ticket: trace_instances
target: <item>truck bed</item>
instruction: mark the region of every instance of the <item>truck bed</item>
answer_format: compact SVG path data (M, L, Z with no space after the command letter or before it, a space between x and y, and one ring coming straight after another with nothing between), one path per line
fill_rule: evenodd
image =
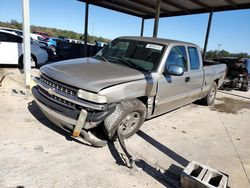
M214 82L214 80L218 80L218 82L217 84L219 88L223 82L223 81L225 77L226 71L225 73L226 65L224 64L215 64L217 63L213 64L206 65L203 67L204 73L204 80L203 85L211 85L212 82Z

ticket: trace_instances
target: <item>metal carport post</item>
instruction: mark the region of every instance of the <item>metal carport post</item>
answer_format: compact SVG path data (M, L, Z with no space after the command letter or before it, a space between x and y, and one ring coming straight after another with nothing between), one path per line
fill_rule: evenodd
M143 36L144 28L144 20L145 22L144 18L142 18L141 27L141 32L140 36L142 37Z
M28 89L30 87L31 75L31 52L30 35L30 19L29 4L29 0L23 0L23 7L22 11L23 17L23 50L24 48L23 55L23 65L25 77L25 84Z
M89 10L89 4L87 1L85 4L85 19L84 34L84 57L88 56L87 55L87 51L88 53L87 48L88 46L87 45L88 31L88 24Z
M157 37L158 31L159 20L161 5L161 0L157 0L156 9L155 13L154 28L153 33L153 37Z
M210 31L212 20L213 15L213 11L212 10L209 14L209 16L207 28L205 40L203 52L203 60L205 60L206 56L207 45L208 43Z

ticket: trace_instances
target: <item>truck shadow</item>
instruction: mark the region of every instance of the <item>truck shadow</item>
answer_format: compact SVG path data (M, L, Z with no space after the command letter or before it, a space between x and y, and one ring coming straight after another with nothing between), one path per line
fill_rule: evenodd
M171 164L167 170L161 170L155 165L148 162L144 159L137 159L134 163L136 167L152 177L164 186L169 187L180 188L180 176L183 169L175 164ZM66 141L74 141L80 144L86 145L87 146L91 146L77 139L73 138L69 132L58 127L49 121L43 114L34 101L33 101L28 104L28 109L33 116L42 124L48 128L56 132L65 137ZM185 167L190 162L169 148L165 146L144 132L139 130L136 135L138 135L153 146L181 165ZM111 154L115 160L117 164L123 166L127 166L125 162L124 163L124 158L115 146L114 142L109 141L107 145L109 149Z
M157 149L162 152L169 157L181 165L185 167L186 166L188 165L189 161L172 150L162 144L144 132L140 130L137 133L138 137L139 136L149 143Z
M66 130L62 129L63 128L58 127L48 120L46 117L38 107L34 100L33 102L28 103L28 109L33 116L42 124L48 128L58 133L63 136L64 136L67 141L74 141L80 144L86 145L87 146L91 146L85 143L79 140L72 137L70 133Z
M164 186L168 187L172 187L179 188L180 186L180 177L183 170L184 169L174 164L171 164L167 170L161 170L156 166L158 165L151 164L144 159L137 159L133 162L135 162L135 167L140 169L144 172L152 177ZM140 130L137 133L138 137L139 136L154 147L165 154L167 156L178 163L182 166L185 167L188 165L189 161L172 150L159 142L144 132ZM108 147L117 164L123 166L127 166L126 162L124 162L124 160L123 156L118 150L115 146L114 142L108 142Z

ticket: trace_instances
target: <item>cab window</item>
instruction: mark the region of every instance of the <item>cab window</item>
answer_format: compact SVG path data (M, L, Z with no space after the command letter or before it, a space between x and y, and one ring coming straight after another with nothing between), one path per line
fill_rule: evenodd
M3 42L7 42L18 43L22 43L22 38L18 36L13 35L6 33L0 32L0 41Z
M198 70L200 67L200 60L197 48L195 47L188 47L189 58L190 64L190 69L193 70Z
M168 69L169 65L173 65L172 64L181 66L185 69L183 70L186 71L188 70L187 61L187 57L186 50L184 46L176 46L172 48L168 56L165 66L166 69Z

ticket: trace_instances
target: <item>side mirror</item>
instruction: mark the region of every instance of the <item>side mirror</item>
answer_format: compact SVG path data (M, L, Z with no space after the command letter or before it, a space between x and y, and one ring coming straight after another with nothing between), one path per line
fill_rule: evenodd
M180 76L182 76L184 74L184 70L182 66L173 64L169 65L167 72L169 75Z

